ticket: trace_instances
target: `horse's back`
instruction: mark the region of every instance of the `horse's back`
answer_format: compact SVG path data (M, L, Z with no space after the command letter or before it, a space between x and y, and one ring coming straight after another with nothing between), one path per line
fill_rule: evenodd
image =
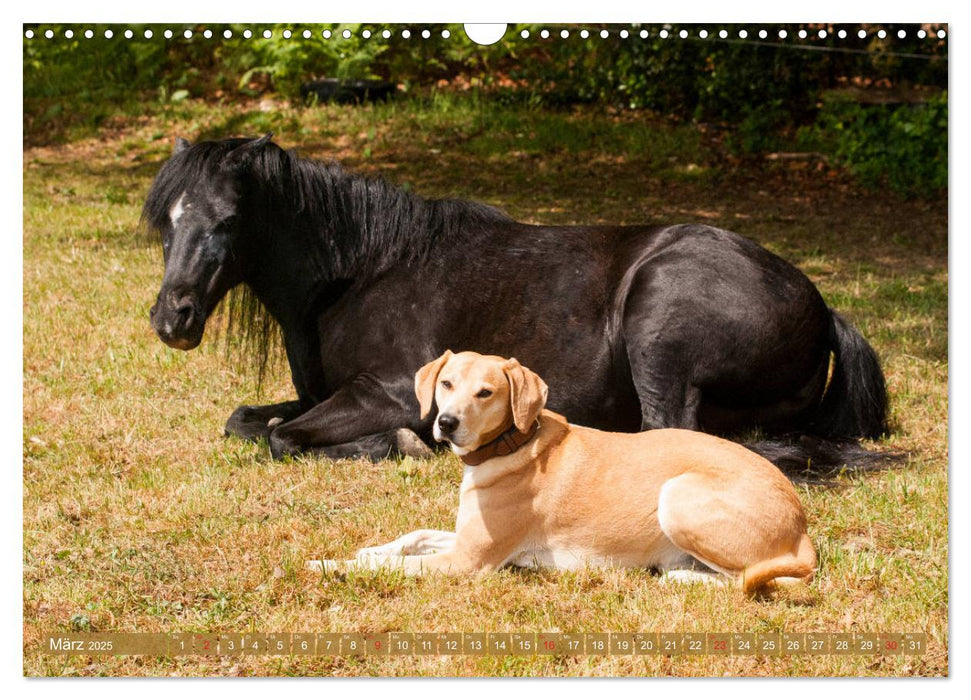
M770 423L773 416L800 414L817 401L824 385L829 353L830 312L813 284L801 271L756 243L733 232L704 225L596 227L529 226L510 222L502 231L494 231L471 286L463 294L466 308L481 316L473 346L493 353L514 355L549 378L552 406L581 423L610 429L636 430L642 418L637 404L644 402L644 387L639 387L632 358L636 354L646 364L652 391L668 391L656 381L661 376L692 384L701 391L701 413L713 425L729 428Z
M365 366L392 373L416 368L447 348L516 357L542 376L550 386L550 407L582 425L632 432L642 425L637 391L629 357L638 348L667 363L651 371L671 375L681 366L708 373L698 378L710 391L739 396L757 383L772 382L774 362L789 366L819 352L793 348L799 341L785 325L806 317L805 307L817 292L801 273L752 242L726 231L703 226L551 227L501 221L469 233L422 263L398 267L364 285L354 285L340 303L320 314L318 327L328 384L340 384ZM672 352L669 360L647 341L663 338ZM790 392L789 380L781 380L778 394ZM768 352L768 341L779 346Z

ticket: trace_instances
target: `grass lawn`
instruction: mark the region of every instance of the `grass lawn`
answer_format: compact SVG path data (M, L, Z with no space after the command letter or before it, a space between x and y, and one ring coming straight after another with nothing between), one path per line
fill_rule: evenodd
M608 675L946 675L948 671L947 201L908 201L859 189L842 174L814 161L736 162L695 126L589 111L500 110L470 99L437 98L364 108L327 106L304 110L280 104L142 106L93 126L50 119L43 106L25 105L24 190L24 583L25 675L477 675L603 676ZM255 371L210 335L189 354L167 348L154 336L147 318L163 273L161 250L139 242L135 234L143 195L178 134L195 140L272 130L279 144L374 173L430 196L454 195L486 201L525 221L555 224L704 222L737 230L794 262L818 284L827 301L857 325L882 356L891 398L893 434L879 446L911 453L902 468L877 475L840 477L837 488L799 486L821 563L809 590L754 601L731 589L662 586L647 570L593 570L569 573L506 570L482 579L407 579L391 572L325 579L301 568L307 558L341 558L419 527L452 528L462 467L452 455L376 463L308 458L271 462L267 446L222 437L223 424L236 405L293 398L282 363L271 370L259 396ZM926 632L929 650L924 656L660 657L122 657L55 657L37 653L43 635L74 630L162 632L638 632Z

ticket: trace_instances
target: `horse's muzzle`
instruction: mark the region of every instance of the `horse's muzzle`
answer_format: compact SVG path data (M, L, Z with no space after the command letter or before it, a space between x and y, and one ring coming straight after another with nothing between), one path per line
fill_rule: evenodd
M187 295L175 299L171 294L164 297L161 293L157 302L150 310L150 317L153 328L160 339L169 346L181 350L191 350L200 344L205 326L205 316L192 297Z

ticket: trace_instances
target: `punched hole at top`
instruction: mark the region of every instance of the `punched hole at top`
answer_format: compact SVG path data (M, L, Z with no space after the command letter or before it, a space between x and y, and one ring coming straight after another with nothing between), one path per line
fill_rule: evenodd
M468 37L477 44L484 45L491 45L501 40L505 33L507 26L506 24L497 24L471 23L464 25L464 29Z

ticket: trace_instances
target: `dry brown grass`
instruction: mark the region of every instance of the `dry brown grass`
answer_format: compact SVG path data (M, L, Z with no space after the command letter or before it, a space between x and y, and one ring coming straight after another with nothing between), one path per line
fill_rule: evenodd
M226 111L191 105L180 112L109 124L98 137L59 147L29 148L24 152L24 673L31 675L516 675L538 676L673 675L942 675L948 672L947 234L944 202L903 202L858 191L841 178L777 168L750 174L707 163L711 178L651 177L651 153L629 158L611 151L567 150L505 158L460 139L463 115L414 119L399 110L325 108L305 112L283 109L270 121L279 142L387 175L428 195L457 194L497 203L519 218L555 223L705 220L749 234L800 265L871 340L883 357L893 404L894 433L883 446L909 450L913 457L900 470L864 477L844 477L838 489L801 488L821 566L809 593L756 601L724 588L662 587L648 571L527 572L508 569L488 578L408 580L392 573L323 579L300 568L306 558L339 557L421 526L451 528L461 468L451 455L423 461L269 460L267 447L220 437L224 420L239 403L289 399L287 375L278 368L257 398L254 375L210 341L188 355L164 347L153 335L146 318L161 276L161 254L132 240L141 199L174 134L218 133ZM648 657L223 658L53 657L37 653L42 635L74 629L98 631L587 631L923 631L929 635L929 653L918 657ZM241 128L255 132L265 117L254 111Z

